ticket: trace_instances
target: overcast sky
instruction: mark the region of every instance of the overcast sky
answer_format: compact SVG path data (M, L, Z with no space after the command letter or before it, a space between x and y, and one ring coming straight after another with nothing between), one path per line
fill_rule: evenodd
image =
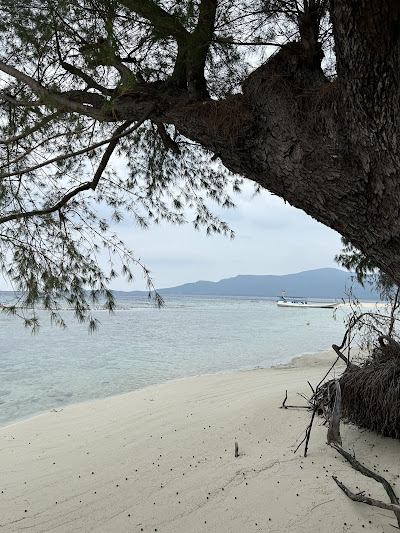
M209 204L213 211L227 222L236 235L233 240L220 235L207 236L204 230L196 231L190 223L182 226L175 226L164 223L158 226L152 226L147 230L140 229L127 219L113 228L146 267L150 269L156 289L170 287L200 280L217 281L242 274L265 275L269 274L278 275L294 273L312 269L338 266L334 261L334 256L341 248L340 235L317 222L303 212L285 203L279 198L265 191L255 197L253 195L253 187L250 183L244 187L242 194L233 196L237 209L222 209L215 205ZM129 283L121 275L112 282L111 288L117 290L147 290L141 268L134 270L135 282ZM0 279L0 290L11 290L4 280Z
M201 280L216 281L241 274L254 274L259 275L270 274L279 275L326 267L339 267L334 261L334 255L339 252L341 245L339 235L316 221L301 211L286 204L279 198L265 191L256 197L252 197L252 186L247 186L242 194L234 197L237 208L226 210L214 208L236 233L234 240L218 235L206 236L205 231L197 231L189 224L182 226L173 226L166 223L143 231L126 222L115 228L120 236L151 271L156 287L163 288ZM123 290L144 290L145 284L141 272L138 268L134 284L128 283L120 276L112 283L112 288Z

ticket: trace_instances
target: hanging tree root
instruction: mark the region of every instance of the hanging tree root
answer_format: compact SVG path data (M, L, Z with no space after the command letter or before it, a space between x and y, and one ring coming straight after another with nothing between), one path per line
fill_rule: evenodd
M362 362L359 366L351 363L346 368L339 380L341 388L342 412L343 418L359 427L363 427L389 437L400 439L400 344L389 337L383 336L379 339L379 346L375 348L371 356ZM318 414L329 420L334 407L335 397L335 380L330 380L317 389L311 400L314 405L318 407Z
M334 409L337 389L336 380L324 381L340 358L346 362L347 366L339 380L341 392L341 416L348 421L386 436L400 439L400 344L389 337L383 336L378 338L379 346L375 348L371 356L358 365L353 363L341 352L346 336L341 346L333 345L337 358L315 389L306 407L312 412L311 420L305 432L305 436L298 446L295 453L305 441L305 449L304 456L306 456L313 423L316 414L322 416L327 424L330 423ZM330 435L328 441L341 445L340 434L335 436ZM281 408L297 408L301 406L286 406L287 396L287 390Z
M340 446L342 445L342 440L340 434L341 403L341 390L340 385L338 380L335 380L335 401L328 430L327 437L327 443L330 444L334 443Z

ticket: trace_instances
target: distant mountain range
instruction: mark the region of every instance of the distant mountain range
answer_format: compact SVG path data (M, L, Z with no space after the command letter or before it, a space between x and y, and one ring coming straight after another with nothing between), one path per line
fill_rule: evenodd
M286 295L313 298L339 299L347 297L345 291L351 284L351 273L333 268L324 268L286 275L241 275L231 278L223 279L217 282L205 281L199 281L169 288L162 288L157 291L162 295L193 295L226 296L267 297L275 297L281 294L282 289L286 291ZM374 300L379 300L379 294L368 287L364 288L357 283L353 284L353 292L359 299ZM132 291L126 294L138 295L146 293L143 291ZM115 295L120 291L114 291Z

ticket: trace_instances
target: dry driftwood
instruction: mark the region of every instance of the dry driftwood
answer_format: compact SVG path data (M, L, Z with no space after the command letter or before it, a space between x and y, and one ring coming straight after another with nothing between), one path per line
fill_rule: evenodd
M349 361L347 357L341 352L340 347L336 346L338 345L333 344L332 347L334 351L335 351L339 358L341 358L346 364L347 366L349 363Z
M393 511L397 514L400 514L400 505L391 503L390 504L368 497L361 493L355 494L348 489L345 485L336 478L336 476L332 476L332 477L336 483L347 496L354 501L365 503L369 505ZM400 528L400 522L399 525Z
M341 390L339 381L335 379L335 386L336 390L334 408L333 407L330 423L327 434L327 444L338 444L340 447L342 444L342 440L340 434L341 403Z
M286 405L287 397L288 399L287 391L286 389L285 393L285 397L280 408L289 409L287 408L304 409L310 409L310 406L308 405Z
M400 509L399 500L392 487L388 481L382 476L374 472L358 461L352 455L347 452L339 444L334 444L333 447L339 453L350 463L353 468L364 475L373 479L382 484L383 487L388 495L391 502L390 504L368 497L361 493L356 494L352 493L349 489L334 476L332 476L334 480L347 496L353 500L375 506L394 511L396 516L399 527L400 529Z
M390 483L383 477L364 466L351 455L342 448L342 442L340 434L341 402L341 389L339 381L335 379L335 400L327 435L328 444L332 445L351 465L355 469L364 475L373 479L382 484L392 503L389 504L379 500L366 496L362 493L355 494L334 476L332 477L336 483L347 496L354 501L365 503L374 506L394 511L400 528L400 508L399 501Z

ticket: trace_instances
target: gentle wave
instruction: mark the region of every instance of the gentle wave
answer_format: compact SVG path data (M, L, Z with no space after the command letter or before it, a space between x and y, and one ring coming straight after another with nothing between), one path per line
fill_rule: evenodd
M77 323L68 309L60 311L68 326L66 330L50 326L45 312L37 311L42 324L39 334L32 336L18 318L0 313L0 403L0 426L71 404L118 394L176 379L198 375L268 367L287 362L294 357L309 352L323 352L342 339L344 311L336 311L336 320L331 309L280 309L275 302L267 299L187 297L166 297L166 307L159 310L148 304L147 298L139 297L117 299L117 311L111 315L103 309L93 309L92 314L101 322L98 331L89 336L86 325Z

